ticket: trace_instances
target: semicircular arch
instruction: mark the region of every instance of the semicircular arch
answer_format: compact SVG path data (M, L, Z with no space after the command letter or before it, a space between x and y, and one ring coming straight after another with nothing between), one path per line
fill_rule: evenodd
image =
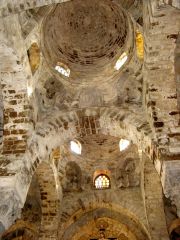
M138 240L145 240L150 239L149 236L148 232L144 224L131 212L127 209L121 207L121 206L113 204L98 203L94 203L86 206L85 207L86 211L81 209L73 214L66 222L62 224L60 229L59 234L60 239L67 240L72 238L76 233L77 232L89 222L92 221L97 221L97 219L104 218L112 219L112 220L124 225L136 236Z
M47 159L51 151L57 147L72 139L76 138L80 139L87 135L98 134L110 135L115 137L119 137L128 139L134 143L141 148L143 147L145 149L151 143L152 133L149 125L143 116L143 114L137 114L125 110L121 110L121 112L119 108L107 109L109 108L91 108L89 109L79 110L75 111L71 111L64 113L58 113L52 116L47 118L43 123L39 122L36 127L32 141L29 141L29 153L30 151L32 156L34 152L38 154L38 158L42 161L43 159ZM30 157L33 159L33 156Z

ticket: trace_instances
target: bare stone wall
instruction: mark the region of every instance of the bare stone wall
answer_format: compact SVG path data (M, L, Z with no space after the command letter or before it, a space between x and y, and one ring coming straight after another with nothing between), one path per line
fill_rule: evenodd
M180 160L180 148L178 136L179 134L179 110L177 98L177 88L175 76L175 70L174 66L175 62L175 53L176 43L180 26L179 24L180 18L179 10L168 5L164 5L163 1L148 0L150 1L144 1L144 16L150 16L148 17L144 17L145 56L144 73L144 78L146 86L146 95L145 104L152 129L154 129L154 145L157 150L154 155L155 165L157 170L161 177L162 183L163 183L163 179L168 179L167 171L162 171L163 165L167 165L165 161L171 162L171 172L172 174L173 160ZM174 163L174 177L177 173L176 166ZM164 192L166 195L166 186L163 184ZM177 195L179 195L179 191L176 187ZM170 20L171 24L168 24Z
M160 146L162 152L172 154L178 154L178 148L176 153L175 149L175 145L178 144L169 134L178 126L179 117L178 112L177 105L176 84L175 80L174 59L174 53L176 45L175 43L176 39L179 29L179 11L168 6L156 8L155 4L151 6L151 1L147 1L144 4L144 14L150 16L149 18L145 18L145 23L144 27L145 35L145 49L146 55L144 68L145 76L145 80L147 87L146 105L149 116L152 120L152 124L155 128L157 142ZM171 23L175 23L170 26L165 23L171 19ZM160 45L162 41L165 45Z
M162 240L169 239L167 229L164 211L164 207L162 189L160 178L157 173L153 164L149 158L147 156L143 154L142 158L144 162L144 202L147 220L150 233L151 237L152 240L160 239Z
M83 233L83 227L90 221L94 222L98 221L98 218L106 217L112 220L112 219L117 220L131 229L130 232L132 231L139 239L149 239L146 227L144 225L137 217L132 211L131 213L132 207L130 210L125 208L121 208L121 206L108 201L111 198L107 192L103 190L103 193L96 193L90 196L89 195L89 199L80 199L76 202L74 208L72 205L68 212L62 212L63 221L59 230L59 239L69 239L73 237L78 231L77 229L81 229ZM127 228L125 233L127 236ZM120 233L122 230L119 229ZM87 228L87 233L89 233ZM76 221L73 220L76 219ZM127 199L126 202L127 204ZM75 239L77 238L72 238Z
M2 26L1 31L1 36L5 35L1 48L1 82L3 98L4 106L4 116L3 149L3 154L20 154L25 152L26 148L26 144L27 132L29 128L29 106L27 94L27 84L28 80L31 76L29 73L29 77L26 72L23 72L24 65L26 65L25 59L26 55L25 51L24 54L22 49L23 41L21 35L21 31L17 16L9 18L5 18L1 22ZM11 37L14 33L14 38Z
M1 82L3 102L4 114L3 137L2 148L2 152L0 164L1 166L0 175L1 195L7 197L1 198L1 205L9 201L8 209L2 217L2 222L5 221L5 226L6 228L19 216L20 210L24 203L26 192L28 187L29 175L26 165L24 154L26 150L27 138L29 130L32 129L29 116L29 102L27 94L27 84L31 76L28 66L27 54L23 47L24 43L21 34L21 29L19 24L18 15L12 15L9 19L9 17L1 19L0 25L0 29L1 45L0 43Z
M0 36L2 41L0 47L0 54L1 76L4 113L4 133L2 147L3 156L0 160L0 183L1 187L0 194L7 197L0 199L0 220L6 228L19 216L20 210L24 203L31 177L40 163L49 157L53 149L76 137L82 137L94 134L102 134L128 138L138 145L140 150L143 150L151 154L162 181L168 183L164 186L164 192L178 203L179 189L180 189L176 181L175 186L171 192L172 181L168 181L169 175L178 176L179 166L179 137L180 130L178 126L179 122L179 110L177 105L176 86L174 66L174 52L180 19L178 10L160 1L150 0L144 2L144 9L145 55L144 74L146 99L144 103L147 109L147 117L139 104L141 104L141 95L138 91L138 99L134 100L129 92L126 97L124 108L119 107L96 107L95 101L89 106L89 100L94 89L82 93L80 107L90 107L83 110L73 110L68 111L69 103L60 107L52 106L58 111L52 111L51 107L47 110L48 114L40 115L34 130L31 124L29 112L31 111L30 104L27 94L27 83L33 79L28 64L26 48L21 46L31 43L31 37L27 38L24 43L18 17L15 13L52 3L52 1L25 1L1 1L1 16L12 16L2 18ZM48 205L49 212L44 214L44 221L47 225L57 219L57 211L52 209L54 216L50 214L51 209L44 198L44 206ZM141 65L134 62L135 71L133 71L135 83L139 81L140 91L142 80ZM151 217L151 208L159 201L156 197L151 207L151 200L147 201L149 223L153 226L155 213ZM45 180L42 185L49 190L51 185L55 188L54 182ZM150 172L149 176L158 180L157 176ZM177 7L178 2L172 1L172 5ZM152 228L153 237L157 234ZM121 83L117 91L121 92ZM97 105L101 106L101 97ZM115 94L112 86L111 95ZM154 144L150 144L153 136ZM100 94L97 90L95 97ZM73 107L77 107L75 100ZM131 6L131 1L126 5ZM160 225L161 230L165 227ZM44 173L40 173L45 178ZM164 160L168 163L163 164ZM171 18L171 24L168 23ZM148 191L148 182L146 181ZM159 205L163 207L160 201ZM152 170L152 166L148 167Z
M137 187L133 189L131 188L127 188L123 190L116 190L112 189L108 190L102 190L92 189L94 188L92 185L91 190L88 190L84 189L83 192L74 192L64 193L63 198L61 211L62 211L61 217L60 226L66 222L70 216L71 216L77 211L81 208L83 209L86 205L90 204L95 205L96 202L102 203L106 203L118 205L123 208L127 209L135 215L136 215L138 219L140 219L145 226L147 226L146 218L140 191L141 190ZM89 186L86 187L89 188Z
M59 220L60 202L60 198L61 198L58 193L58 188L55 181L54 173L50 165L50 164L45 163L41 163L38 168L36 172L38 177L38 182L40 186L41 202L42 215L40 231L39 235L39 239L45 240L52 239L57 239L58 224Z

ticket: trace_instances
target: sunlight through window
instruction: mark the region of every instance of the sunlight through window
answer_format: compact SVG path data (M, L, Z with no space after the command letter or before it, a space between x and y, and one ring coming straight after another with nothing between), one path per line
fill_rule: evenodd
M59 71L58 72L66 77L69 77L70 75L70 70L65 64L61 63L57 63L56 67L55 65L55 70Z
M29 87L28 85L27 90L28 97L32 97L31 96L33 92L33 89L30 85Z
M98 189L103 189L111 187L110 186L110 179L105 175L99 175L95 180L95 188Z
M70 145L71 151L75 153L80 155L81 153L81 149L82 151L81 146L81 145L79 141L75 140L74 140L70 142Z
M118 70L124 65L128 58L127 54L124 52L117 61L114 68L117 70Z
M120 151L122 151L126 149L130 144L130 141L129 141L125 139L121 139L119 143L119 147Z

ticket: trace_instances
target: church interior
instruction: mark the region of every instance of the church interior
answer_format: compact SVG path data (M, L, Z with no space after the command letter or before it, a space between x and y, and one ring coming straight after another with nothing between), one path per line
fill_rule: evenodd
M180 240L180 0L0 0L0 152L0 240Z

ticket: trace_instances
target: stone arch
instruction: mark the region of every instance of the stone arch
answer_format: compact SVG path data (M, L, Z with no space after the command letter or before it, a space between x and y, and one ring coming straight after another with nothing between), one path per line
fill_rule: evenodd
M109 135L117 137L124 137L129 139L136 144L141 148L145 148L151 141L151 131L149 125L141 114L138 116L132 113L128 112L124 110L121 111L117 108L110 109L104 108L91 108L87 109L56 114L51 118L49 118L42 123L37 124L33 140L29 142L30 151L29 152L31 160L34 158L34 153L38 154L39 159L46 159L51 151L53 149L60 145L62 145L67 141L74 138L80 138L87 135L96 134L101 133L105 135ZM143 140L143 145L141 144Z
M1 9L0 17L5 17L11 14L16 14L25 11L38 8L40 7L44 7L48 5L50 5L56 3L60 3L65 2L70 0L52 0L51 0L47 2L46 0L40 1L38 0L33 3L34 2L30 2L27 4L28 3L24 0L20 3L21 2L15 2L12 0L10 2L5 4Z
M53 171L53 167L49 163L43 162L39 164L39 160L36 160L35 164L37 168L36 168L32 177L28 192L27 198L21 214L21 219L16 221L14 225L7 230L4 234L5 239L13 239L17 236L27 237L27 239L57 239L58 224L59 214L59 205L61 198L59 186L57 186L57 182L55 179L55 175ZM33 206L33 201L36 201L38 196L38 202L40 210L38 215L34 216ZM6 211L6 205L4 208L0 207L0 212ZM35 221L34 217L39 218ZM39 196L36 195L38 191Z
M29 139L28 146L26 154L26 159L31 159L31 164L29 161L29 170L31 174L35 171L38 165L45 159L49 159L52 151L70 140L75 138L80 139L84 136L89 135L101 133L101 134L114 136L117 137L122 137L130 140L138 146L141 150L145 150L151 143L151 139L152 135L149 124L146 121L143 114L139 112L139 115L135 114L129 110L128 111L117 108L113 108L109 109L104 107L100 108L96 108L95 107L81 110L57 113L41 122L36 125L36 128L32 135L31 139Z
M114 108L110 109L104 108L93 108L81 110L67 112L63 112L53 115L53 117L48 118L43 122L38 123L33 133L31 138L29 139L26 154L26 159L31 159L31 162L28 162L29 168L31 174L35 171L40 161L41 163L44 159L48 159L53 149L55 149L71 139L77 138L78 139L86 135L96 134L101 133L105 135L109 135L117 137L122 137L130 139L134 143L142 150L151 144L151 132L149 124L147 123L142 114L136 115L125 110L119 111L119 108Z
M95 190L89 194L87 193L83 196L79 197L71 204L67 206L64 205L61 215L60 222L62 230L66 228L67 223L72 221L73 222L82 214L86 212L90 211L94 208L107 208L111 209L113 205L115 210L120 209L123 211L132 213L132 215L137 217L135 218L142 223L142 224L147 225L147 224L144 212L144 208L142 200L139 194L138 200L136 199L137 195L137 191L136 193L136 197L131 197L127 202L127 198L122 196L120 201L120 199L116 194L113 189L109 189L108 191L104 190L103 191ZM122 193L123 195L123 191L122 189Z
M28 43L27 44L28 47L30 43L31 43L32 39L28 39L28 41L27 38L30 34L34 34L32 33L35 27L37 27L37 26L45 15L47 14L51 7L51 5L46 5L39 8L36 8L36 7L28 9L19 13L19 20L21 25L22 33L23 38L26 39Z
M30 9L34 9L56 3L60 3L65 2L70 0L51 0L47 2L48 1L43 0L41 1L37 0L37 1L33 3L29 2L29 4L24 0L21 2L15 2L12 0L11 0L8 5L7 3L3 5L0 16L3 17L7 16L8 15L18 13L29 10ZM137 3L135 2L134 4L134 1L124 0L122 4L124 8L129 9L133 14L133 11L135 16L137 15L137 11L141 13L142 13L141 5L141 1ZM174 4L174 6L177 6L178 8L178 0L176 0ZM138 7L137 5L138 3Z
M75 138L79 139L85 135L88 135L102 133L102 134L123 137L128 138L141 147L141 142L144 141L144 149L150 142L151 131L148 124L144 121L144 117L142 115L136 116L135 115L123 110L120 112L118 108L113 108L109 110L106 108L92 108L81 110L55 114L52 118L48 118L44 123L38 123L34 132L31 139L29 139L29 146L26 157L32 161L29 165L30 165L30 173L32 174L36 169L38 167L38 172L40 176L45 178L49 175L53 175L48 173L48 174L43 173L41 169L46 168L46 173L51 170L47 169L48 164L44 162L43 163L44 159L48 159L53 149L63 144L71 139ZM51 223L55 221L53 228L58 225L56 220L58 215L57 206L59 203L56 197L58 195L53 195L51 199L54 199L56 208L54 210L53 215L54 213L53 220ZM41 237L45 234L52 224L48 227L48 219L51 218L47 215L44 215L44 220L45 224L42 230ZM53 179L54 186L53 184L54 194L56 191L55 182ZM40 167L42 163L44 167ZM53 234L56 234L55 231L53 231ZM47 185L50 183L48 181ZM47 201L44 199L45 203ZM40 166L38 166L40 162Z
M122 202L121 203L124 208L131 209L132 213L138 217L142 223L147 224L147 228L152 240L157 239L164 239L162 240L168 239L168 236L166 224L164 211L162 187L161 185L160 178L155 168L152 160L144 153L142 155L141 163L142 161L141 190L143 198L144 208L142 209L138 208L138 206L132 208ZM110 189L109 193L105 193L101 194L97 192L92 193L95 195L86 197L81 197L78 201L73 203L73 206L69 206L69 207L63 210L61 217L62 228L63 230L69 221L73 222L80 216L79 212L83 213L94 207L96 208L107 207L111 208L112 205L119 204L119 200L116 204L115 197ZM135 169L133 165L125 165L128 166L127 171ZM145 211L145 220L138 211ZM132 163L131 158L127 163ZM79 205L82 208L79 211ZM68 217L72 215L72 219ZM74 213L78 211L78 214ZM131 205L131 202L128 203Z
M72 215L68 220L68 221L63 224L62 224L61 228L59 232L59 237L64 240L71 239L77 230L84 226L89 221L95 221L99 218L106 217L110 219L112 219L123 224L127 225L129 230L133 232L137 237L137 239L141 240L142 239L150 239L146 228L138 219L138 218L127 209L122 208L119 206L111 204L94 202L93 203L86 205L86 203L84 203L85 210L79 210Z
M32 206L27 206L34 203L31 202L35 199L30 199L29 195L28 195L24 206L22 210L21 219L16 221L14 225L6 232L4 236L8 235L12 240L18 234L22 234L22 236L29 236L31 237L26 239L57 239L58 224L59 214L59 205L62 197L60 187L57 182L55 178L55 174L53 170L53 166L46 162L39 163L38 158L35 162L35 165L33 169L33 174L29 188L28 193L33 190L36 192L38 188L39 197L39 201L40 209L39 216L36 215L36 217L39 217L39 221L35 223L34 217L29 215L33 215L33 211ZM0 211L5 211L6 209L1 207ZM28 208L31 210L28 213ZM30 229L27 232L26 229ZM33 198L33 193L31 197ZM21 229L24 231L22 233Z

